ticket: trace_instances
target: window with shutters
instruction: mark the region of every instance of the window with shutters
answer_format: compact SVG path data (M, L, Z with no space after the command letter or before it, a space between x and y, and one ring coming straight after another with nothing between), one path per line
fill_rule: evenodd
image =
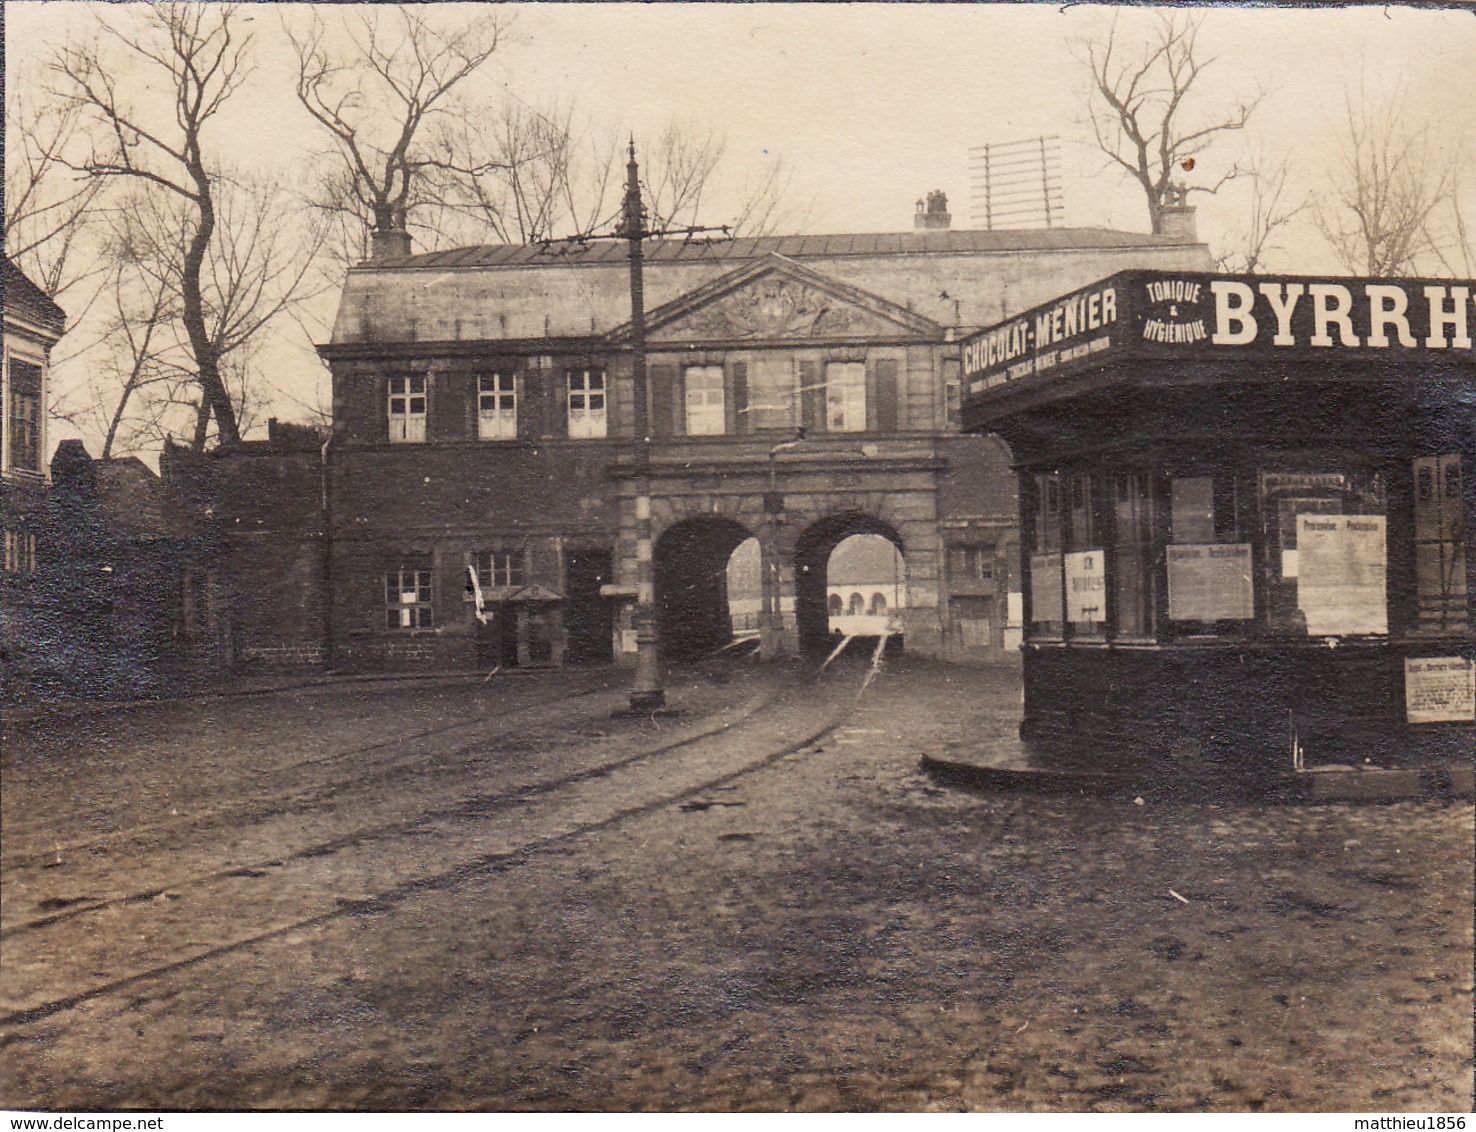
M514 374L501 372L480 374L478 378L478 437L483 440L515 439L517 435L517 394Z
M7 407L8 445L8 468L38 473L42 471L40 435L42 366L12 358L9 363L9 403Z
M864 364L859 362L834 362L826 364L826 430L833 432L848 432L865 431L867 425L866 414L866 377Z
M388 437L391 443L424 443L426 436L427 400L426 377L422 375L394 376L388 379Z
M603 371L595 369L570 370L567 376L568 436L572 438L592 439L606 437L607 423L605 375Z
M725 431L724 369L719 365L689 366L684 370L685 403L685 430L688 435L722 435Z
M385 595L386 629L421 629L433 627L432 584L432 572L427 562L405 565L388 570L385 575Z

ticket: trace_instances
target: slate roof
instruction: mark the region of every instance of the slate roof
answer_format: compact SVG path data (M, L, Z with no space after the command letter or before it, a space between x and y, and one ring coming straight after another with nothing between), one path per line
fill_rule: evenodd
M1206 245L1177 238L1093 228L998 231L932 230L882 234L773 236L714 241L650 241L646 248L645 299L648 314L742 274L750 268L783 263L823 276L836 292L860 295L912 312L936 326L973 329L1122 269L1207 270L1211 265ZM630 319L626 245L613 239L580 246L477 246L357 264L347 275L328 350L374 348L386 343L505 342L521 350L538 350L541 342L594 340L617 331Z
M773 253L789 258L908 254L914 252L935 254L1077 249L1081 250L1168 246L1181 246L1185 242L1179 238L1096 228L1062 228L1031 230L922 230L894 233L766 236L731 239L650 240L644 249L646 262L747 260ZM604 239L582 244L484 245L384 259L360 268L387 269L505 267L523 265L592 264L624 263L628 247L622 240Z
M11 261L6 256L3 260L3 301L5 310L24 313L39 321L50 325L60 334L64 329L65 313L60 306Z

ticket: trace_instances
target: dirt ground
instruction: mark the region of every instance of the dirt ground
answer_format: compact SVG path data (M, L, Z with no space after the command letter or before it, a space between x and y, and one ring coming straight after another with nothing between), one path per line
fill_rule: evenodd
M624 817L600 818L499 864L376 902L376 881L459 859L519 828L568 818L531 805L404 831L314 859L313 873L208 881L160 899L152 928L132 910L77 917L68 930L107 940L75 981L118 973L133 934L221 933L287 892L349 910L0 1028L0 1108L982 1111L1468 1111L1472 1108L1473 812L1470 802L1305 806L970 793L938 786L918 769L920 756L1000 734L1019 700L1015 672L892 663L856 701L857 669L780 703L748 742L780 749L824 709L844 712L839 729L760 768ZM399 695L346 688L322 695L321 713L286 695L212 705L208 735L236 758L201 756L201 722L186 708L88 726L78 752L12 750L6 757L7 810L83 828L74 775L103 743L108 768L88 812L146 781L155 812L171 790L220 805L267 792L272 779L242 773L260 750L303 752L407 724ZM202 875L249 858L248 829L271 824L274 845L392 820L542 767L570 765L574 745L612 750L614 687L540 737L535 724L460 755L438 746L433 768L267 817L249 810L185 838L143 839L99 866L101 876ZM752 699L763 676L739 673L679 690L689 731ZM716 737L684 750L654 778L599 777L581 787L636 797L659 781L703 782L697 764L718 758ZM5 878L7 923L32 915L66 871L17 869ZM39 978L47 931L22 930L5 941L5 967ZM453 720L464 695L451 687L416 724ZM362 753L347 770L372 779L387 755ZM7 862L31 850L7 827ZM26 1003L10 974L6 1003Z

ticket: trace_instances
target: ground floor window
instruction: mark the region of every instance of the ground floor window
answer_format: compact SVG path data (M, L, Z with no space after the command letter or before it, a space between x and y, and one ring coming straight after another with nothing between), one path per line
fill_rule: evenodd
M954 583L961 583L991 581L994 576L994 552L992 547L972 546L955 546L948 549L948 579Z
M9 575L24 576L34 574L37 568L36 539L34 533L7 529L4 534L5 573Z
M479 588L485 590L523 586L525 575L523 553L519 551L493 550L476 554L476 568Z
M421 629L433 627L432 584L432 571L427 563L392 568L385 573L386 627L390 629Z

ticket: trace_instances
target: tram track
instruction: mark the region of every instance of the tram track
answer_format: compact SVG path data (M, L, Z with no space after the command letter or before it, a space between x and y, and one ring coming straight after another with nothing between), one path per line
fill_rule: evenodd
M192 809L176 821L158 821L128 826L81 840L65 841L55 840L46 849L4 856L5 869L44 867L47 861L69 855L91 854L152 833L166 832L180 835L225 824L230 820L280 812L272 808L289 801L296 808L310 808L345 790L367 785L379 785L417 772L426 762L425 756L413 753L410 757L367 776L359 775L327 782L305 791L300 787L267 795L257 795L244 803ZM277 778L307 769L315 768L399 746L404 746L494 722L494 712L487 711L470 718L287 763L253 767L249 774L237 776L219 785L238 789L265 778ZM497 729L438 757L449 758L467 754L516 732L520 724L511 721L528 713L608 691L609 684L601 684L509 706L500 705L495 715ZM10 837L24 838L35 830L11 827ZM181 797L175 803L189 805L193 799Z
M348 917L382 914L418 894L444 890L526 863L542 851L713 791L815 745L844 723L850 700L833 698L822 717L808 720L800 731L756 754L747 748L735 756L732 749L743 744L745 726L791 690L782 686L748 708L742 718L506 793L466 798L460 805L349 834L302 848L290 856L212 872L145 891L124 893L11 929L11 934L41 932L89 914L123 915L152 907L165 894L177 899L228 881L271 876L273 869L281 870L341 851L451 823L490 818L523 809L525 815L539 799L549 800L553 812L532 815L531 830L520 837L514 830L505 845L452 862L436 857L443 867L415 870L390 884L306 914L284 915L253 927L243 937L160 959L142 968L99 980L73 991L12 1009L0 1018L0 1027L22 1027L80 1005L288 935ZM576 788L595 781L644 772L667 756L710 740L731 750L718 753L716 771L656 789L626 782L613 792L633 795L601 809L596 800L583 800L590 812L578 817L581 799L569 797ZM71 965L93 972L98 963L78 957ZM574 818L556 812L560 800L574 810ZM0 1046L19 1038L14 1033L0 1037ZM110 924L110 933L122 934L119 924Z
M113 907L140 903L217 880L254 875L269 875L266 870L282 867L286 862L325 856L346 847L413 832L432 822L490 816L562 788L603 777L613 772L692 745L741 725L772 705L781 693L775 692L748 706L735 720L657 747L613 759L552 779L538 781L504 791L474 794L452 806L427 810L400 821L388 822L308 845L294 851L223 868L107 898L79 900L45 916L5 927L0 933L0 941ZM353 781L351 785L378 785L402 776L403 766L393 773ZM479 737L477 743L438 754L439 759L452 759L482 746L486 740Z

